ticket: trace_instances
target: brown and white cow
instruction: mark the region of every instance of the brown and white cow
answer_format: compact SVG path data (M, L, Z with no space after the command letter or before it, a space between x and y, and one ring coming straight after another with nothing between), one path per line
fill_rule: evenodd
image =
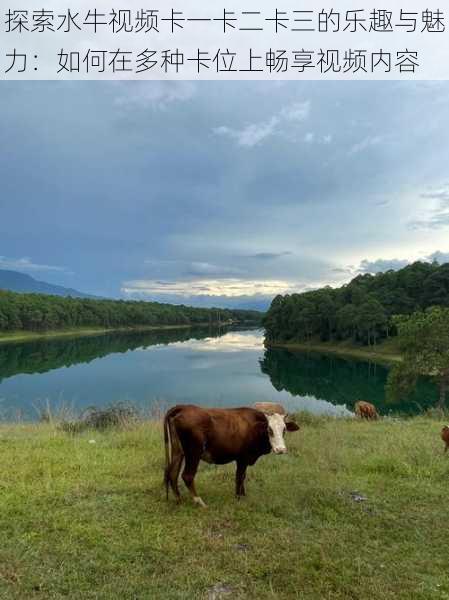
M185 461L182 478L195 502L203 507L207 506L197 494L194 482L200 460L214 464L224 464L237 461L235 496L240 497L245 495L244 483L247 467L254 464L259 457L272 451L276 454L285 454L287 450L284 439L285 431L295 431L299 429L297 424L287 419L287 415L277 413L267 414L255 408L207 409L192 405L178 405L167 411L164 420L164 435L166 458L165 481L167 500L170 486L179 502L181 498L178 485L178 480L183 460Z
M355 405L355 412L356 416L362 419L373 420L378 420L378 414L376 409L374 405L368 402L362 401L358 401Z
M445 442L445 446L444 451L447 452L449 448L449 426L446 425L442 427L441 433L441 437L444 442Z

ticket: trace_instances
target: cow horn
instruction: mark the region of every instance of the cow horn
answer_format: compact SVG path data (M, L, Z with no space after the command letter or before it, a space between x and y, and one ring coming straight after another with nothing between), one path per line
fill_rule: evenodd
M253 405L255 409L260 411L267 415L279 414L284 416L284 419L287 415L286 410L281 404L269 402L258 402Z

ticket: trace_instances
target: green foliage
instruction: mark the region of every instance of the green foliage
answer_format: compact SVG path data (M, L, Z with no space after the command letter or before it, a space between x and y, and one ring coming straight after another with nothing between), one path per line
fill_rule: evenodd
M172 305L155 302L137 301L84 299L38 294L23 294L0 290L0 331L43 331L82 327L92 327L111 328L168 325L192 325L200 323L223 324L231 322L260 321L261 313L249 310L240 310L196 308L183 305Z
M433 263L416 262L398 271L388 271L384 273L359 275L348 284L336 289L328 287L303 293L275 297L263 321L266 331L267 342L302 342L317 339L322 341L337 340L349 340L365 345L372 345L396 332L393 316L400 314L408 315L435 305L449 307L449 264L440 265Z
M418 377L423 375L434 379L440 387L440 404L444 405L446 389L449 384L449 308L433 307L424 311L420 311L408 316L396 316L393 320L398 332L399 346L403 356L403 363L394 367L389 376L387 391L391 398L401 398L415 385Z

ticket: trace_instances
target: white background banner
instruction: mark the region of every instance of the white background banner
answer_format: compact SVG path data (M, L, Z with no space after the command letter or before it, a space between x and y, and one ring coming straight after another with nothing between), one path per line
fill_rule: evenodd
M204 0L152 1L148 4L133 0L121 3L101 0L44 0L39 4L29 1L1 0L0 75L2 79L41 80L113 79L158 80L251 80L269 79L280 80L336 80L347 79L368 80L449 79L449 73L449 10L447 3L433 4L418 1L374 3L364 0L342 1L332 5L306 0L280 0L277 4L263 0L228 0L223 4Z

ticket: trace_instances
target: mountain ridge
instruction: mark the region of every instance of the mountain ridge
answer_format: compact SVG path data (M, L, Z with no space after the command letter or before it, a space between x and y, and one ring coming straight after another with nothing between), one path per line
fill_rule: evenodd
M71 296L81 298L96 298L96 296L84 293L74 289L41 281L36 279L30 275L17 271L0 269L0 289L21 293L36 293L54 295L66 297Z

